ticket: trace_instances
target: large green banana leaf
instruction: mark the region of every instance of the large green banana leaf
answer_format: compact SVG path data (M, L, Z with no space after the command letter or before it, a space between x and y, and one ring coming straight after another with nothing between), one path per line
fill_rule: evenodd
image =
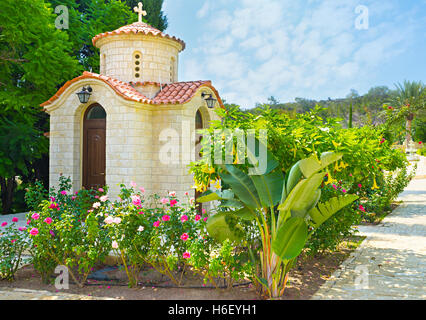
M284 181L283 173L279 170L273 172L266 175L262 175L250 176L255 186L260 199L261 203L263 207L273 207L281 200Z
M308 178L327 167L329 165L341 159L343 155L340 153L326 152L321 154L319 162L315 156L316 155L312 155L308 158L302 159L299 164L301 171L306 178Z
M249 221L253 220L255 217L255 211L252 209L245 207L234 212L233 214L239 218Z
M305 218L308 214L309 211L317 205L320 199L321 195L321 189L317 189L314 194L312 192L312 197L305 199L307 200L303 203L298 203L291 208L291 216Z
M308 235L308 227L306 223L303 218L293 217L285 222L278 230L275 238L272 243L272 249L280 258L284 260L288 260L292 259L300 254L305 245Z
M351 194L346 195L332 198L324 203L319 203L317 207L313 208L309 211L309 214L314 223L315 227L318 227L329 218L344 207L348 205L359 198L357 195Z
M219 213L212 216L207 220L206 228L209 234L215 239L220 242L222 242L228 239L232 241L240 241L244 234L244 230L238 222L238 217L234 216L231 212L222 212L224 213Z
M242 202L247 206L251 208L261 208L261 202L258 194L254 184L251 178L245 173L232 165L226 165L226 168L229 174L223 172L219 175L225 183L229 185L236 196Z
M204 193L198 198L197 197L197 202L202 203L213 201L222 200L229 200L233 198L234 196L233 192L230 190L216 191L214 192L210 190L209 190Z
M255 146L253 146L248 143L247 146L247 157L250 164L255 164L253 169L252 167L249 172L251 175L258 175L267 174L271 172L280 165L278 161L277 161L275 157L267 148L264 144L257 139L255 139ZM264 150L267 158L262 160L266 161L266 170L263 172L260 171L259 166L260 165L259 161L256 157L256 150Z
M318 197L316 192L320 185L322 181L325 174L323 173L319 173L312 175L309 179L304 179L297 184L290 193L284 202L277 207L280 211L278 225L281 225L284 221L285 213L291 210L292 216L296 215L292 213L294 212L297 214L296 216L305 215L307 214L307 210L312 207L312 203L316 201L317 197ZM301 213L306 212L303 214Z
M296 164L293 165L289 172L287 177L287 181L285 191L286 189L286 194L284 195L283 193L282 202L283 202L300 180L302 176L302 173L300 169L300 161L301 163L300 159Z

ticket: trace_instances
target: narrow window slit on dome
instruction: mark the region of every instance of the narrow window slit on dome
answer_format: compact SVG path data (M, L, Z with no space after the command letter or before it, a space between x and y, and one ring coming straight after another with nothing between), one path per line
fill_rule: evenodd
M140 74L141 56L142 56L140 52L136 52L133 54L134 60L134 77L136 78L140 78Z

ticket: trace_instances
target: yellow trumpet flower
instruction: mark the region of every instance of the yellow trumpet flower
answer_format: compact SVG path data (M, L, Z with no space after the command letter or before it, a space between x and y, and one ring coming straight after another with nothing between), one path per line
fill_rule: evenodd
M202 170L203 174L204 173L212 174L215 173L215 169L213 168L214 167L210 168L208 166L207 164Z
M335 165L334 169L339 172L341 171L339 167L338 162L336 162Z
M375 177L374 178L373 187L371 188L372 190L379 189L378 185L377 185Z
M331 184L335 182L337 182L337 180L332 178L332 177L329 171L327 170L328 175L328 179L325 183L326 185Z

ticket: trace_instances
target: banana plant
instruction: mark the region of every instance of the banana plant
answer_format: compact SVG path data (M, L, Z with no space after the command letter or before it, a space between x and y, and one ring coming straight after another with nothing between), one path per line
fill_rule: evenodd
M294 164L286 177L273 155L268 150L267 155L267 168L265 173L260 175L249 175L236 164L220 165L219 175L222 180L230 189L216 192L208 191L199 198L197 202L220 201L224 211L212 216L207 223L207 230L212 237L221 242L227 239L238 241L244 238L244 231L240 224L241 220L255 221L260 233L262 247L260 253L260 273L255 277L262 286L262 292L272 298L277 298L283 295L287 282L290 270L316 228L344 207L356 200L358 196L349 194L333 198L324 203L318 203L321 196L321 190L327 167L342 158L342 154L331 152L322 153L319 160L315 154ZM247 149L247 156L254 158L254 151Z

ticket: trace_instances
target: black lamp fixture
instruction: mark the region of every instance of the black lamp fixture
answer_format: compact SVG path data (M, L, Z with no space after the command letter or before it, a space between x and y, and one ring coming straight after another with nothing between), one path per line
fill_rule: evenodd
M215 104L217 100L213 98L213 96L212 94L208 94L203 92L201 95L202 98L205 99L206 103L209 109L210 108L214 108Z
M87 87L83 87L81 91L76 93L81 103L87 103L90 97L92 90L92 89L89 84L89 86L86 88Z

